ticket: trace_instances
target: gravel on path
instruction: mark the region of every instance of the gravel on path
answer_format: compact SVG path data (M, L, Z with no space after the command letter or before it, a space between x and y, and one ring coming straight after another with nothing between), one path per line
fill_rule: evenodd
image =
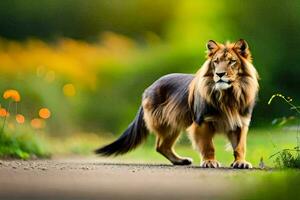
M98 159L60 159L56 160L33 160L29 161L9 160L0 160L0 199L86 199L141 199L145 200L150 199L217 199L224 198L231 199L232 195L240 189L232 177L240 173L251 173L256 170L236 170L227 168L213 169L205 169L194 166L178 166L154 164L119 163Z

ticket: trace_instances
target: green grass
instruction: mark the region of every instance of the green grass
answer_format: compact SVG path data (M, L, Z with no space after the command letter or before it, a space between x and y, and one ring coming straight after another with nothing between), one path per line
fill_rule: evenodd
M45 141L42 136L35 132L28 128L22 127L17 127L13 129L15 130L8 129L4 129L6 130L0 134L0 158L17 158L21 159L40 158L48 158L50 155L49 150Z
M92 133L74 133L74 134L61 137L52 137L48 136L47 139L48 144L52 154L55 155L62 156L79 155L90 156L96 148L100 146L108 143L113 140L112 136L110 135L105 134L99 135Z
M253 164L253 166L257 167L262 157L266 166L273 167L274 165L274 159L268 158L273 154L285 148L292 148L296 146L296 132L283 130L281 129L271 128L269 129L251 129L248 135L247 148L247 160ZM155 151L154 146L154 137L152 134L150 139L141 147L139 147L135 150L123 156L117 158L115 159L127 161L133 161L161 163L169 163L166 159ZM217 159L221 162L223 166L229 166L233 160L232 149L228 147L228 141L224 135L221 134L216 136L214 141L216 149L216 155ZM199 165L200 161L199 155L197 151L192 148L191 144L188 143L186 136L183 135L183 137L176 146L175 149L178 154L182 156L187 156L193 158L195 165Z
M293 169L286 169L282 170L260 171L251 172L240 174L236 174L236 176L232 177L235 188L238 188L238 194L235 195L235 198L229 198L231 199L256 200L260 200L289 199L299 199L300 195L299 185L300 181L300 175L299 170Z
M55 155L68 155L73 154L89 156L93 154L93 150L116 139L116 137L111 135L102 135L83 133L73 134L62 138L52 137L42 137L38 134L29 130L21 129L10 133L5 133L0 141L0 157L13 157L26 159L32 156L43 157L47 157L49 151L50 152ZM248 135L247 150L247 160L257 167L262 157L263 158L265 165L270 167L274 167L274 159L269 159L270 156L284 148L292 148L296 146L296 132L292 131L287 131L277 128L271 128L269 129L251 129ZM111 158L117 161L132 162L163 163L169 163L169 161L155 151L154 145L155 141L155 137L152 133L147 140L147 142L136 149L122 156ZM216 149L216 156L223 166L229 166L233 160L232 150L225 136L221 134L216 136L214 141ZM175 148L179 155L193 158L194 162L194 165L199 165L200 161L199 155L197 151L193 149L185 133L182 136Z

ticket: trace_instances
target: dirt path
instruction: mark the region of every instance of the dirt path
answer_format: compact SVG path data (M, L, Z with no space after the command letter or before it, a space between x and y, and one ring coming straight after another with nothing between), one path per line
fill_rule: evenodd
M120 164L103 161L88 159L82 159L66 160L61 160L14 161L0 161L0 199L101 199L163 199L194 199L218 199L231 196L237 189L235 181L231 178L240 173L252 173L251 169L246 171L226 169L202 169L198 167L194 167L148 164Z

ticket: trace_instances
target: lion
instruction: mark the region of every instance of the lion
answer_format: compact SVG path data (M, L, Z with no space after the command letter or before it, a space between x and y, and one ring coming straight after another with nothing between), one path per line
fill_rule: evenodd
M222 133L226 135L232 146L233 150L234 160L230 167L235 168L252 168L252 164L246 161L246 140L253 109L256 101L259 88L258 80L259 78L258 74L252 63L252 59L248 44L245 40L241 39L236 42L223 44L210 40L207 44L207 55L206 60L202 66L195 75L191 74L181 74L177 73L165 75L157 80L144 91L142 98L142 103L135 118L122 135L114 142L98 149L94 152L106 156L124 154L134 149L146 139L147 135L151 132L155 133L156 137L156 151L163 155L174 165L188 165L192 164L192 159L179 156L174 149L174 145L183 129L187 131L194 147L200 152L201 160L200 166L204 168L217 168L222 165L216 160L213 139L216 133Z

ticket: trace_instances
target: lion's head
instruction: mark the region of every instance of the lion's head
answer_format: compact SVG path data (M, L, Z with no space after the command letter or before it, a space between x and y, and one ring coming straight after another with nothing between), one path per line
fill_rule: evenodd
M210 60L209 66L210 70L213 74L213 79L215 83L214 89L219 90L225 90L231 87L239 78L243 73L243 68L247 67L244 63L243 59L251 62L251 55L246 41L242 39L232 44L228 43L224 45L216 42L211 39L207 44L208 59Z
M233 93L231 97L239 101L240 97L242 102L246 104L255 99L256 94L258 90L258 75L256 70L252 64L252 60L251 55L248 44L245 40L241 39L234 43L220 44L214 41L210 40L207 44L207 59L197 74L197 88L201 90L201 95L209 102L211 101L212 97L217 96L221 97L228 93Z

